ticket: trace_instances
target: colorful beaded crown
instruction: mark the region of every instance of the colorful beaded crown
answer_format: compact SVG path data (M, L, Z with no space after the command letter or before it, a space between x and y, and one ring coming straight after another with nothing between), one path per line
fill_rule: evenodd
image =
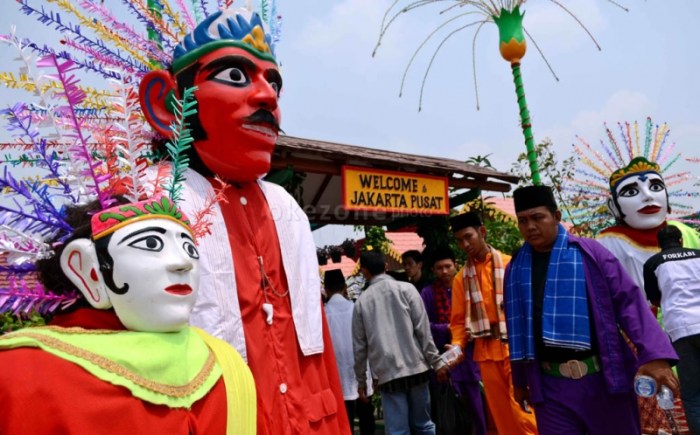
M610 177L609 184L611 192L614 192L619 182L631 175L636 174L642 174L652 172L660 175L660 168L658 164L649 161L643 157L635 157L626 166L614 171Z

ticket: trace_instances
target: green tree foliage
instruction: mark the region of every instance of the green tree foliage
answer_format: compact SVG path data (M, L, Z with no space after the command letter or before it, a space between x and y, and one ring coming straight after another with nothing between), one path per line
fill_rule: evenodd
M522 245L523 240L516 223L514 219L491 206L487 205L489 197L480 197L471 202L466 205L470 211L474 211L480 214L487 232L486 239L489 244L498 250L502 252L510 255Z
M603 228L593 228L590 223L573 218L573 207L579 208L588 207L584 200L572 189L568 188L567 183L574 177L575 167L575 158L572 156L560 162L553 148L553 143L548 137L536 146L538 162L543 184L552 186L559 207L562 212L562 219L572 223L572 231L581 235L592 236ZM510 169L510 173L519 177L518 187L525 186L531 184L529 177L529 164L526 153L521 153Z
M522 245L523 239L515 222L505 216L493 214L495 216L484 219L484 225L487 231L486 239L488 243L498 250L506 254L511 255Z
M417 219L417 226L416 233L423 238L424 246L430 248L434 247L451 246L454 244L454 238L451 232L447 216L425 216Z
M507 254L511 254L522 245L523 240L521 235L514 220L506 215L486 206L489 197L484 198L483 193L477 199L469 203L470 209L481 213L482 220L487 231L487 242L498 250ZM489 158L491 154L484 155L486 156L477 155L466 160L467 163L486 168L497 170L492 165ZM529 181L530 171L526 153L522 153L519 157L519 163L522 158L522 172L517 174L521 180Z
M478 191L478 197L464 204L465 209L480 213L487 231L487 242L504 253L511 253L522 244L522 239L514 220L490 207L485 206L489 197L484 197L483 192ZM449 219L444 216L419 218L417 232L424 240L428 254L431 249L442 246L449 246L455 254L458 264L463 264L466 259L466 255L458 246L449 227ZM469 157L465 162L472 165L497 170L492 165L490 159L491 154ZM454 198L462 194L451 190L450 197ZM457 210L452 210L452 215L457 214Z
M553 143L550 138L546 138L536 146L537 156L543 184L552 186L555 191L555 195L559 195L557 199L563 199L562 194L562 187L566 179L571 178L574 174L574 164L575 160L573 156L559 163L556 153L553 148ZM526 153L520 153L515 163L513 163L510 173L519 177L518 187L524 186L532 184L529 177L529 165Z
M0 335L30 326L41 326L46 324L46 320L39 314L35 312L32 312L26 315L16 316L10 313L0 313Z
M381 252L386 253L390 242L388 238L386 237L384 228L380 226L365 226L365 239L364 243L362 247L362 252L366 252L372 250L378 250Z
M432 271L431 267L433 251L437 250L443 247L449 247L455 255L457 265L464 263L465 255L457 245L449 226L449 221L447 216L429 216L419 218L418 217L416 233L424 239L423 262L423 273L432 278Z

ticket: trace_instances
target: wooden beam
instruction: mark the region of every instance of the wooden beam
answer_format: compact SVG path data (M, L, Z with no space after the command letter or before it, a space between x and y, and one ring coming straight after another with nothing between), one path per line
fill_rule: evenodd
M505 192L509 192L511 189L511 185L507 183L496 182L490 181L484 181L472 179L460 178L461 179L453 178L448 178L448 182L449 186L457 188L466 188L470 189L475 188L488 191Z
M317 206L320 199L322 195L325 191L333 177L333 176L329 174L324 177L318 189L311 202L311 205L316 206Z
M318 174L335 175L341 175L341 165L337 162L313 160L287 157L282 159L277 159L273 156L271 168L276 169L284 168L291 166L298 172L306 172Z
M340 175L341 171L342 163L295 158L273 159L272 164L272 169L277 169L286 168L291 165L295 171L329 175ZM447 177L449 187L473 189L471 188L477 188L488 191L503 192L509 192L511 189L511 184L507 183L470 178L461 178ZM416 175L422 175L417 173Z
M481 191L480 189L472 189L468 191L449 198L449 207L454 208L460 206L469 201L476 199L479 195Z
M324 225L330 224L353 225L384 225L392 221L395 217L390 213L381 213L361 212L350 212L345 215L335 216L331 214L320 213L307 213L310 222L315 224Z

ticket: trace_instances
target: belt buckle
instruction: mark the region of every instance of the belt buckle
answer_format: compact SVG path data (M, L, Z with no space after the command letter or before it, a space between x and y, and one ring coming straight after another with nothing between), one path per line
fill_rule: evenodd
M559 370L562 376L575 380L580 379L588 373L588 366L584 362L576 360L570 360L565 362L560 365Z

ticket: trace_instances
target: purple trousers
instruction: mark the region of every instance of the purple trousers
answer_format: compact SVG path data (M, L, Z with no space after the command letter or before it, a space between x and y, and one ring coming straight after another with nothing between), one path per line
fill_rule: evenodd
M464 382L453 382L453 386L458 393L464 398L468 413L472 416L472 421L474 425L476 435L487 435L487 431L484 404L482 398L480 382Z
M604 435L637 435L641 433L640 420L636 396L633 392L622 394L609 394L606 389L602 373L594 373L577 380L555 377L543 374L541 378L544 402L535 405L535 413L538 429L540 435L583 435L587 434Z

